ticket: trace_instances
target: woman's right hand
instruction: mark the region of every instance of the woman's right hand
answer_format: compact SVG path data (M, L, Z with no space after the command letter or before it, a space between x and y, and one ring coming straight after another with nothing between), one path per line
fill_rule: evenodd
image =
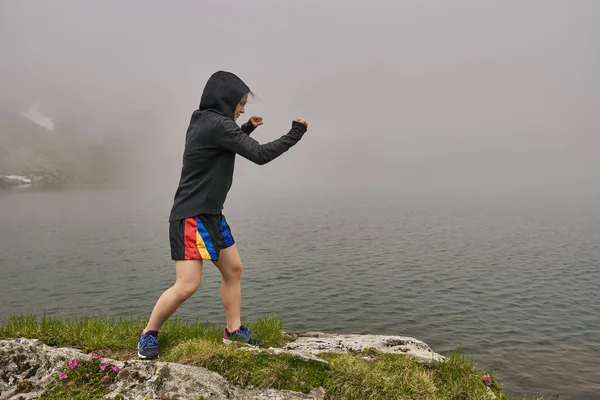
M308 126L308 125L307 121L302 118L294 118L296 119L292 120L300 123L306 126L307 128Z

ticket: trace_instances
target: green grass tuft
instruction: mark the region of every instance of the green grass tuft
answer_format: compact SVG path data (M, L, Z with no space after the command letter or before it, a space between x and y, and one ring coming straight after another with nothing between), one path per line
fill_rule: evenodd
M39 319L32 315L12 316L0 326L0 338L13 338L19 336L27 338L36 338L51 346L68 346L78 348L85 352L93 350L121 350L135 348L139 334L145 325L143 321L139 321L120 319L115 321L105 318L83 318L75 320L70 320L45 316Z
M333 371L330 386L330 394L345 399L425 399L435 399L436 388L431 378L429 371L421 366L412 358L399 355L381 354L376 361L367 361L359 356L351 355L330 355L326 357L332 365Z
M264 316L249 325L253 335L261 339L265 342L265 347L278 347L283 345L286 340L285 334L283 332L283 323L280 319L270 316Z
M165 360L204 367L220 374L229 380L240 385L250 385L260 388L271 388L299 391L307 393L314 387L322 386L329 375L330 367L326 364L314 361L307 361L300 358L287 355L278 356L265 353L258 354L235 345L226 346L202 339L197 339L182 343L170 350L165 356Z
M461 354L460 349L450 353L443 362L433 362L432 367L433 377L439 393L444 398L449 398L465 400L476 400L487 397L488 392L488 388L483 382L481 377L486 373L479 371L474 361L465 355ZM492 373L493 389L499 400L505 399L504 394L500 391L500 387Z
M86 317L75 319L67 319L43 316L40 320L33 315L11 316L0 325L0 339L8 339L17 337L36 338L51 346L62 347L68 346L77 348L85 352L92 351L102 351L107 354L111 354L130 351L134 355L139 336L147 321L143 319L113 319L102 317ZM194 339L204 339L221 343L223 325L197 322L191 323L178 319L171 319L164 324L160 332L160 345L161 351L172 347L182 342ZM282 331L283 324L281 320L271 317L262 317L248 325L256 335L262 338L267 346L277 346L284 342L285 337Z

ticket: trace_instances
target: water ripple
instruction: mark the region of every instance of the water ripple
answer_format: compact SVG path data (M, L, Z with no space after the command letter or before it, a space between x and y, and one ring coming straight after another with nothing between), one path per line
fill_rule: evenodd
M246 318L267 314L282 316L289 331L316 330L328 332L380 333L416 336L441 353L460 346L484 366L495 370L510 394L560 394L560 398L593 399L600 391L600 291L600 203L534 204L428 200L380 202L369 207L351 199L327 203L287 200L281 204L238 202L226 210L244 262L243 313ZM174 269L169 257L166 216L171 200L148 195L142 209L136 196L108 191L2 195L0 213L1 317L20 312L78 315L148 316L158 296L174 281ZM178 317L223 322L223 310L219 295L220 275L210 263L204 269L201 289L176 312Z

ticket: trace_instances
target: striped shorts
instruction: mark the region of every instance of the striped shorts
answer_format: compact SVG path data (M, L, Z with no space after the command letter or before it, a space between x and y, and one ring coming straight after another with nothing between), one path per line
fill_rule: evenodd
M169 228L169 236L172 260L205 260L218 261L220 250L232 246L235 242L228 224L224 216L221 212L220 214L202 214L197 216L171 222Z

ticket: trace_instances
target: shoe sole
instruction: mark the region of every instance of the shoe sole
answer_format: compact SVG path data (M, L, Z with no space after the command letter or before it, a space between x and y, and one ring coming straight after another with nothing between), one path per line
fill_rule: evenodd
M247 346L256 347L262 347L259 345L253 344L245 342L239 341L235 341L238 343L240 343ZM225 345L230 345L234 342L231 340L223 338L222 340Z
M158 355L154 357L145 356L139 353L139 350L138 352L138 357L141 359L146 360L146 359L150 360L154 359L158 359L159 357Z

